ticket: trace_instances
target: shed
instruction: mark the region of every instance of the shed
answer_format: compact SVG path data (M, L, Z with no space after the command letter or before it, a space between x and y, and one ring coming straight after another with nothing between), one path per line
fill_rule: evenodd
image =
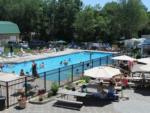
M19 37L20 31L17 24L13 23L14 22L4 21L0 21L0 43L7 43L8 41L12 41L16 42L19 41Z

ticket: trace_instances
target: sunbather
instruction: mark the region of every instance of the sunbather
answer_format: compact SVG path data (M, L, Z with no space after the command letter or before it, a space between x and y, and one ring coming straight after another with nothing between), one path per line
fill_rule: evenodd
M98 91L97 96L98 96L102 99L106 98L107 97L107 93L104 91L104 87L103 82L100 82L97 89Z

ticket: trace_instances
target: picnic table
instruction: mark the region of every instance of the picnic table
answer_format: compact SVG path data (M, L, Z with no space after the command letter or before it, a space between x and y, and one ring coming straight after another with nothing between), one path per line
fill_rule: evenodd
M76 91L66 90L67 89L62 89L58 91L58 94L67 95L69 95L79 97L84 97L88 94L86 93Z
M56 101L55 106L68 108L73 109L79 110L80 108L83 104L83 102L75 100L73 100L69 99L68 96L81 97L85 97L87 94L88 93L83 93L81 92L68 90L64 89L60 89L58 92L58 94L61 94L61 97L63 97L67 96L68 97L66 98L56 98L57 103Z

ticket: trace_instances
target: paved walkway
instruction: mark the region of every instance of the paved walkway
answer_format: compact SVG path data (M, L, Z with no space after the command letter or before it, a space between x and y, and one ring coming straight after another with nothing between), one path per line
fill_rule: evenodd
M150 113L150 90L148 91L136 91L136 92L133 90L127 90L123 91L123 93L124 97L125 95L129 97L129 100L122 100L121 98L119 102L115 102L102 104L96 104L91 102L90 104L86 105L83 106L80 111L72 110L63 108L55 107L52 105L56 102L54 101L50 102L46 104L41 105L37 105L29 104L28 102L28 105L26 109L22 110L17 110L13 107L12 107L7 110L3 111L3 113Z

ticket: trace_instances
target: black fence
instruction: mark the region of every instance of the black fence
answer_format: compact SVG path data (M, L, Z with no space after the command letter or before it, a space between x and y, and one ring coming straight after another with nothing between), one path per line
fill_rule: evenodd
M41 78L33 79L32 77L28 76L20 78L19 79L7 82L0 81L1 89L1 95L6 97L6 105L7 109L8 107L13 105L17 103L18 92L22 92L20 91L24 90L25 94L28 97L26 98L31 98L34 96L36 96L36 93L33 91L28 92L28 86L29 84L35 87L32 88L36 90L37 86L39 90L40 89L44 89L45 91L49 91L51 88L51 84L54 82L56 82L61 86L79 79L83 76L85 70L95 67L103 65L106 65L113 64L113 60L111 60L111 58L113 55L114 54L110 54L107 56L95 59L89 60L90 61L81 62L77 64L70 65L60 68L42 73L39 73L40 77Z

